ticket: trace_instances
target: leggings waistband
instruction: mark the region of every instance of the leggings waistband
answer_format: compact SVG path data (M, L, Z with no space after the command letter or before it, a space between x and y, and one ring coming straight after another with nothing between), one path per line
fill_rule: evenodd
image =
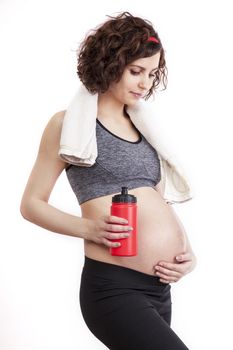
M88 274L93 275L97 274L110 279L128 283L131 282L138 284L144 284L153 286L157 285L166 287L171 285L159 281L159 277L147 274L127 267L122 266L95 260L86 256L85 255L84 269Z

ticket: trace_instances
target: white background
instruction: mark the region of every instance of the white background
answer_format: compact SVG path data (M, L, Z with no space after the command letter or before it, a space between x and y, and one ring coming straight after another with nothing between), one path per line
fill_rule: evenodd
M93 349L98 350L107 348L87 329L81 314L78 297L81 271L84 259L83 240L50 232L24 220L19 213L20 200L36 156L41 136L45 126L53 114L66 108L77 87L75 50L87 31L107 19L106 15L125 10L151 20L158 31L165 48L169 73L169 82L167 90L158 94L158 114L168 134L168 140L176 152L191 178L195 189L195 198L189 202L172 206L183 222L198 260L197 268L172 287L173 306L172 327L190 349L197 350L233 349L232 334L232 215L232 145L232 88L233 68L231 1L188 1L184 0L131 2L121 1L80 2L72 0L39 0L0 0L0 82L1 116L0 140L1 144L1 192L0 279L0 346L2 350L55 350ZM50 203L69 213L80 215L80 209L63 173L52 194Z

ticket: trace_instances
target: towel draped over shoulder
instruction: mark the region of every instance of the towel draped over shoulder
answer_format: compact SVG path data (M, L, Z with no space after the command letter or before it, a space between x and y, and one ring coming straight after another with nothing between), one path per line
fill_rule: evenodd
M80 166L93 166L98 155L96 135L96 124L98 101L98 94L91 94L82 83L67 108L64 118L62 128L60 141L59 156L65 161L72 164ZM135 106L126 108L127 113L135 126L157 152L160 160L161 168L161 181L164 192L163 196L167 203L180 203L185 202L193 198L191 191L190 184L176 156L170 152L164 142L161 131L155 116L154 106L148 102L141 100L136 103Z

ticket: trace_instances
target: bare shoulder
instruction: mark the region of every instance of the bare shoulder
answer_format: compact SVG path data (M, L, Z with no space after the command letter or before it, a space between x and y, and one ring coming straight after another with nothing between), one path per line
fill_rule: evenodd
M61 132L63 122L66 111L67 110L63 110L63 111L56 112L50 119L47 125L47 126L50 130L51 127L51 132L55 129L55 133L56 131L59 132L59 131Z
M52 157L59 158L58 153L60 142L61 132L64 118L66 111L67 110L63 110L63 111L56 112L49 120L44 130L41 140L39 149L39 153L46 153L47 155L51 155Z
M51 119L53 119L57 121L58 122L62 123L66 112L66 110L61 110L63 111L59 111L53 115Z

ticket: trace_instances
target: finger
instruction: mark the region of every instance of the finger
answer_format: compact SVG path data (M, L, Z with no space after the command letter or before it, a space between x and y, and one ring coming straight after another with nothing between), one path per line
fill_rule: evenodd
M118 234L114 233L107 233L104 237L107 239L120 239L127 238L131 235L128 233L116 233Z
M163 283L169 284L171 282L169 281L168 281L164 279L163 279L158 280Z
M112 242L108 240L105 238L103 238L102 241L103 244L110 248L113 247L118 247L122 244L119 242Z
M109 223L113 223L126 224L128 223L128 220L123 218L111 215L107 215L106 217L105 215L105 222Z
M164 269L172 271L177 271L175 272L181 273L183 269L181 264L175 263L176 264L172 263L164 262L160 262L159 264L154 267L154 268L159 270L160 269Z
M182 275L166 275L162 273L158 272L157 271L156 276L163 280L171 282L176 282L182 278Z
M165 268L160 266L156 266L155 271L158 272L162 273L166 275L176 276L180 274L180 271L173 270Z
M179 262L192 260L192 254L188 252L187 253L181 254L177 256L176 255L176 260Z
M155 271L157 271L164 274L164 275L175 276L180 276L180 278L187 274L190 269L191 263L191 262L187 261L189 262L183 262L182 264L178 264L179 272L176 268L176 270L172 270L160 267L160 266L155 267Z
M161 278L159 281L163 283L169 284L177 282L178 281L174 281L170 280L172 281L164 279Z
M179 279L180 278L182 274L174 271L163 269L159 269L161 270L156 270L155 275L160 277L163 278Z
M116 232L121 231L131 231L134 229L130 226L115 225L109 224L108 224L106 228L106 231Z

